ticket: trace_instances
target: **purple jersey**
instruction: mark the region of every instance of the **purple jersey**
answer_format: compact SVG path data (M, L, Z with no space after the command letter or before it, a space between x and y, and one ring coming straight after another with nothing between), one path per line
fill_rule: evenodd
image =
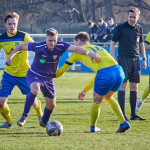
M35 52L35 56L30 70L34 73L41 76L46 77L55 77L60 56L67 50L70 45L71 44L69 44L65 42L57 41L57 43L54 48L53 51L50 51L47 46L45 41L41 42L39 42L29 43L28 48L29 51L33 51Z

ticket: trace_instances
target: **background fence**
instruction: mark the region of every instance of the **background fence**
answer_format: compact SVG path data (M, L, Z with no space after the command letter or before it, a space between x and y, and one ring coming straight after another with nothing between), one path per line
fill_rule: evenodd
M90 69L85 66L80 62L77 62L75 63L71 66L69 70L76 71L91 71ZM76 34L59 34L58 38L59 40L68 42L69 40L69 43L73 43L72 41ZM58 68L62 66L65 62L66 60L72 53L71 51L67 51L61 56L58 66ZM4 69L5 63L5 53L2 48L2 50L0 52L0 69ZM147 62L147 66L146 70L142 70L141 68L141 73L149 73L150 67L150 52L146 52ZM35 41L43 41L43 40L45 36L45 34L30 34L31 38L32 36ZM105 43L99 42L101 43L94 43L96 42L92 43L92 44L96 44L101 46L105 48L108 52L110 52L109 49L109 44L110 44L109 42ZM30 65L32 64L34 56L34 52L29 51L29 59ZM117 60L117 57L118 47L116 47L115 54ZM140 55L140 60L142 65L142 59ZM144 36L146 36L145 34Z

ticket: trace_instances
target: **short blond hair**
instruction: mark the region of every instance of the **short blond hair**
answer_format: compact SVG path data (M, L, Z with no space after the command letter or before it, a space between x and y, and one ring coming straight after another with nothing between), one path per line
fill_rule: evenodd
M46 35L49 36L53 36L58 35L58 34L57 30L53 28L50 28L46 30Z

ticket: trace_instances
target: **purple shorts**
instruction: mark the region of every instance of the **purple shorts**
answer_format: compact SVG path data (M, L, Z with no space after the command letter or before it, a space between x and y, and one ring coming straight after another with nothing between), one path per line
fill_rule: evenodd
M43 77L34 73L29 69L27 73L27 77L26 75L27 81L30 87L30 84L34 82L38 82L40 84L40 88L44 97L53 98L55 98L56 97L55 88L53 80L53 78L45 77Z

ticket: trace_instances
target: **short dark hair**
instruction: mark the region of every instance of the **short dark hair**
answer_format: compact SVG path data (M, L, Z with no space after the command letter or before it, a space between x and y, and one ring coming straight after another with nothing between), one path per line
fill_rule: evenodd
M92 21L88 21L88 24L89 26L92 25L93 22Z
M80 32L75 36L74 40L78 40L78 39L82 41L83 42L89 42L90 40L88 33L84 32Z
M99 22L105 21L102 19L104 18L99 18L98 21Z
M140 14L140 10L138 8L134 7L134 8L129 9L128 14L130 12L134 13L138 13L139 16Z
M46 35L49 36L53 36L58 35L58 34L57 30L53 28L50 28L46 30Z
M113 18L111 17L107 20L113 20Z
M19 15L15 12L11 12L9 13L5 16L4 20L5 24L9 18L16 18L19 22Z

